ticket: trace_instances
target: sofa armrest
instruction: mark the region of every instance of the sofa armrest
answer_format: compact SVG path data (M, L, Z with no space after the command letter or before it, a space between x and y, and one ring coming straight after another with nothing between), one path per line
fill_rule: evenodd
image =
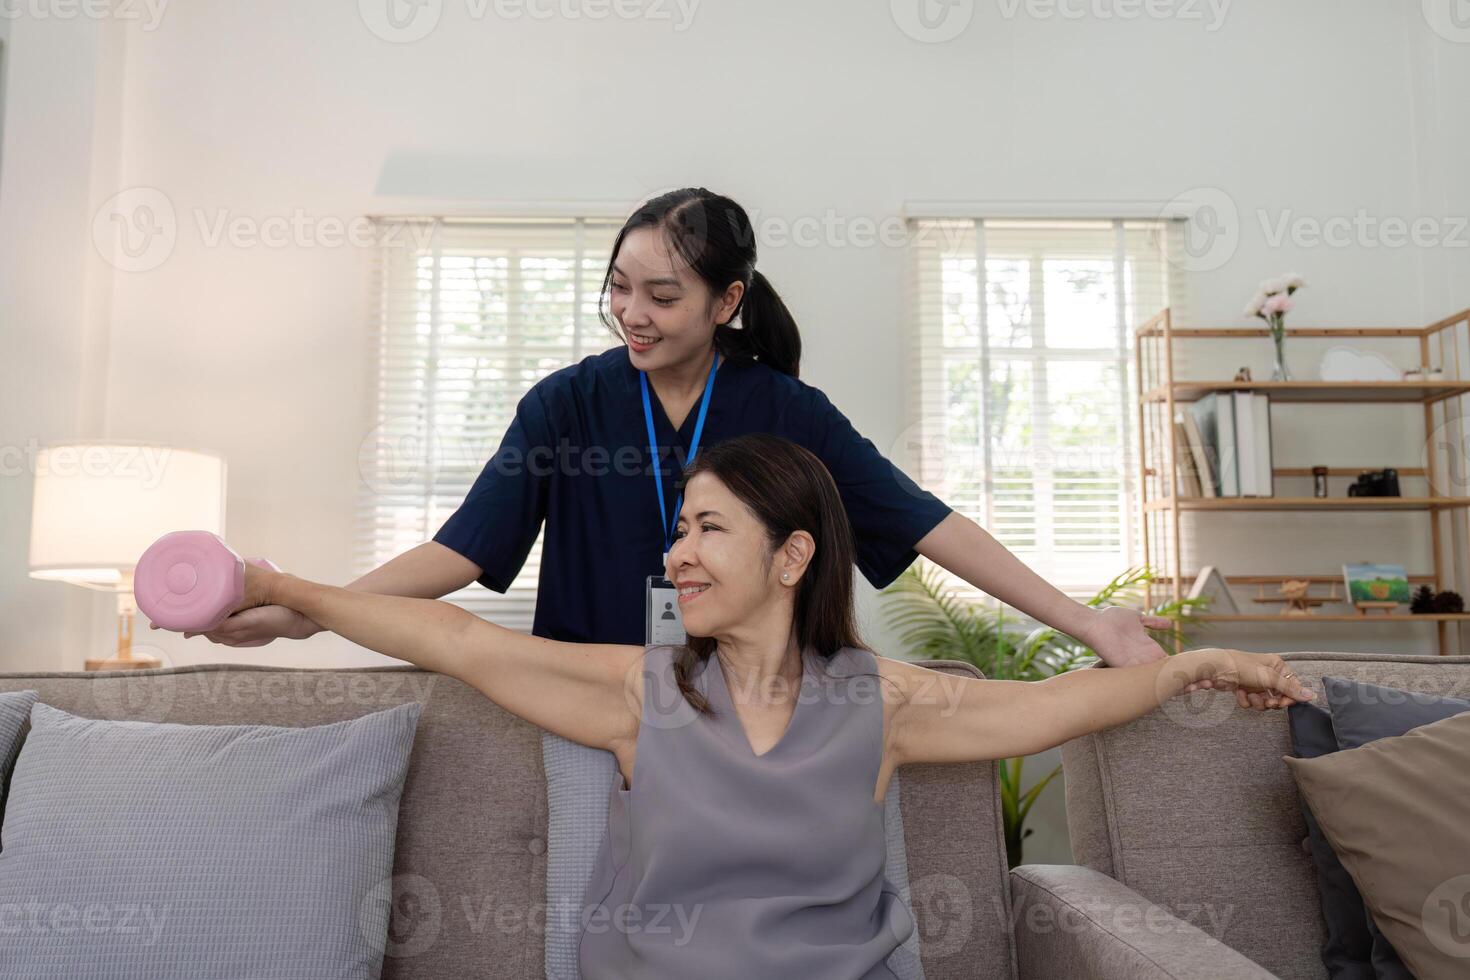
M1110 877L1080 865L1023 865L1011 870L1014 929L1020 980L1049 980L1061 977L1106 980L1269 980L1274 975L1240 953Z

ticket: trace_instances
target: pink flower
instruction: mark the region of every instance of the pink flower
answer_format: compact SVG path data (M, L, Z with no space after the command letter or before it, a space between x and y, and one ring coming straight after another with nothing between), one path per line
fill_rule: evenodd
M1269 314L1283 314L1292 310L1295 304L1286 293L1278 293L1268 297L1262 306L1262 312Z

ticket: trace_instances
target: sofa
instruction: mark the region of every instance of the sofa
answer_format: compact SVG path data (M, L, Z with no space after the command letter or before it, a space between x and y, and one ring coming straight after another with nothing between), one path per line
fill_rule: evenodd
M389 932L382 974L384 980L457 980L543 977L547 809L540 731L454 678L406 666L313 670L227 663L134 671L0 673L0 691L37 690L41 701L83 717L192 724L318 725L349 719L415 700L423 704L399 810ZM999 802L992 763L906 767L900 779L913 903L922 937L933 939L923 961L929 980L1016 977L1015 952L1007 926L1010 899ZM935 663L935 669L975 674L966 663Z
M1148 949L1171 955L1166 976L1210 978L1222 976L1225 953L1244 955L1254 966L1254 976L1315 980L1328 976L1321 959L1324 930L1315 874L1295 783L1280 757L1291 754L1286 713L1245 711L1213 693L1184 696L1138 720L1068 742L1062 749L1068 824L1075 860L1102 882L1076 891L1074 900L1096 904L1106 918L1116 903L1154 903L1170 915L1195 925L1217 944L1211 947L1180 939L1165 925L1148 936ZM1396 688L1459 697L1470 697L1470 657L1294 652L1281 654L1293 671L1320 692L1323 674ZM1054 956L1046 960L1020 943L1022 975L1092 976L1088 969L1069 970ZM1014 875L1021 896L1034 869L1018 868Z
M1067 795L1080 866L1025 865L1008 872L995 764L913 765L899 770L911 896L927 980L1231 978L1310 975L1319 934L1308 862L1297 848L1303 832L1290 779L1278 758L1285 746L1284 714L1243 712L1227 695L1201 694L1226 707L1224 723L1184 736L1161 713L1066 745ZM407 666L324 669L215 664L137 671L0 673L0 691L36 689L44 702L84 717L194 724L318 725L348 719L414 700L424 704L400 806L383 980L543 977L547 810L539 731L456 679ZM1356 664L1329 663L1393 683L1428 675L1395 676L1391 658L1367 658ZM1237 914L1221 929L1190 910L1197 901L1234 901ZM1421 671L1465 670L1470 658L1406 658L1398 666ZM980 676L968 663L934 660L925 667L964 676ZM1308 678L1320 664L1311 660L1296 669Z

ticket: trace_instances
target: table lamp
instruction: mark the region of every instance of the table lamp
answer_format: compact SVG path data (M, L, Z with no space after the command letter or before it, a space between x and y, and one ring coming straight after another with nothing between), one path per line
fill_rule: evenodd
M149 443L77 441L47 445L38 453L33 500L29 561L31 578L64 582L117 595L118 616L117 651L111 658L87 658L86 670L136 669L162 666L160 658L132 651L134 614L133 571L138 558L161 534L178 529L201 529L223 534L226 463L221 455Z

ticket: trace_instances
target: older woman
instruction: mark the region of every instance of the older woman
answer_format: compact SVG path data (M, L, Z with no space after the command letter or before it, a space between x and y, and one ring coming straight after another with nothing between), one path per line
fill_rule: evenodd
M441 601L355 592L249 566L243 608L281 604L366 647L461 679L515 715L575 742L614 753L620 776L610 788L609 824L583 910L580 961L583 977L892 978L885 958L914 930L913 918L884 872L883 799L893 770L906 763L971 761L1027 755L1140 716L1195 685L1260 694L1271 709L1313 697L1277 657L1211 647L1128 667L1065 673L1040 682L958 679L868 651L855 631L851 595L854 542L835 482L813 453L770 435L748 435L711 447L692 466L665 572L675 582L688 642L677 647L565 643L510 631Z

